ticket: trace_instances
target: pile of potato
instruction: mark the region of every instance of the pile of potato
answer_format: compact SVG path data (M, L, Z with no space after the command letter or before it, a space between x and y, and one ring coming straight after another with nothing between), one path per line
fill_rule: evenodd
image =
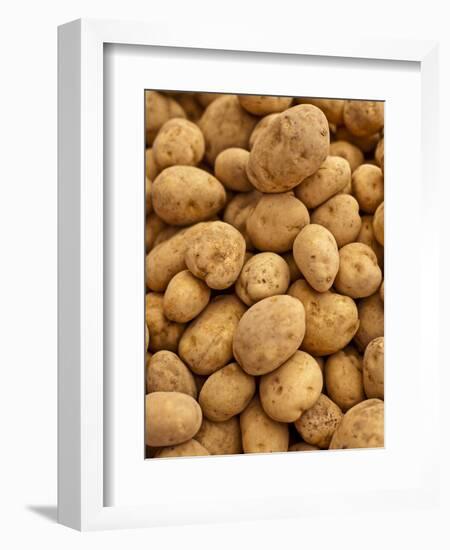
M200 93L175 93L150 91L146 93L146 345L146 456L150 458L378 447L384 446L384 140L384 106L382 102Z

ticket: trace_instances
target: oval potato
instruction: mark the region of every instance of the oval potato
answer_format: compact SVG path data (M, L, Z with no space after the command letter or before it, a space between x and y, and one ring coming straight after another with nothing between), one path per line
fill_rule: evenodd
M366 348L363 360L363 380L365 392L368 398L375 398L384 399L384 337L378 337L370 342Z
M153 354L147 364L146 373L146 385L147 393L158 392L156 391L168 392L173 391L187 394L194 398L197 398L197 390L194 378L191 372L175 353L166 350L162 350Z
M226 421L220 422L214 422L204 418L200 429L196 435L196 439L208 450L211 455L223 455L238 454L242 453L242 444L239 417L235 416Z
M301 415L299 419L295 421L295 427L305 442L323 449L328 449L334 432L342 420L343 414L341 410L333 401L323 394L321 394L313 406Z
M171 280L164 294L163 304L165 316L170 320L180 323L185 323L190 321L199 315L209 302L210 296L210 289L204 282L197 278L188 270L184 270L175 275Z
M325 383L327 393L331 400L335 403L345 412L365 399L362 372L362 358L352 346L347 347L329 356L326 360L324 369Z
M339 269L334 282L334 286L338 292L352 298L362 298L367 297L375 293L381 284L382 278L382 272L378 265L376 256L373 250L368 246L362 243L352 242L342 247L339 251Z

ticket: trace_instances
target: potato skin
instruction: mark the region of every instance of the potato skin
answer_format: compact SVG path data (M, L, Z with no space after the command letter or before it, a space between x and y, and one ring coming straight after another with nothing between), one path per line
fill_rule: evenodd
M361 299L358 304L358 314L360 321L359 329L355 335L355 343L360 351L364 351L368 344L374 339L380 336L384 336L384 305L378 292L371 296Z
M338 156L328 156L316 172L307 178L299 185L295 189L295 196L302 201L308 209L315 208L336 194L342 191L351 181L351 170L350 165L346 159Z
M232 147L224 150L216 157L214 167L215 177L228 189L232 191L243 192L251 191L254 189L246 174L246 167L249 156L249 152L243 148Z
M249 146L250 150L251 150L258 137L262 132L270 123L273 120L278 116L278 113L272 113L260 119L254 128L249 140Z
M155 91L146 91L145 96L146 120L146 143L149 148L151 146L158 132L165 122L172 118L186 118L186 114L180 105L173 99Z
M380 297L384 304L384 279L380 287L379 293Z
M313 356L319 356L329 355L345 347L351 340L359 328L358 311L355 303L351 298L329 291L321 293L317 292L304 280L298 280L288 289L288 294L298 299L303 304L305 311L306 328L304 337L300 348Z
M214 165L215 160L220 152L231 147L236 147L248 149L249 138L256 124L258 119L242 108L236 95L225 95L216 99L208 105L198 123L198 124L204 135L206 147L205 154L205 158L209 164Z
M289 108L292 103L293 97L271 96L245 95L239 95L238 98L241 106L250 113L257 116L264 116L273 113L279 113Z
M201 456L206 456L210 454L208 450L204 446L194 439L189 440L180 444L168 447L161 448L155 453L154 458L167 458L178 457Z
M384 138L381 138L378 143L375 150L374 157L376 162L381 169L384 174Z
M145 403L146 405L146 445L153 447L157 447L177 445L193 438L200 428L202 420L202 411L195 399L183 393L175 392L154 392L146 395Z
M202 160L205 149L205 144L203 134L197 125L190 121L183 118L172 118L165 123L159 131L153 143L153 152L155 160L159 168L162 169L176 165L181 165L196 166Z
M272 419L281 422L293 422L299 418L303 412L313 406L321 394L323 383L322 372L316 360L306 352L296 351L287 361L274 371L262 376L260 383L260 398L263 409Z
M276 295L285 294L289 286L290 275L289 271L289 267L285 260L279 255L269 252L253 255L244 265L235 286L236 294L248 307L265 298Z
M241 413L246 407L252 398L255 392L255 381L253 377L244 372L237 363L231 363L210 375L203 386L199 396L199 403L205 416L211 421L220 422L225 421Z
M233 343L233 355L246 373L253 375L261 375L273 371L285 362L301 345L305 330L305 317L303 305L296 299L286 295L264 298L251 307L241 318L234 334Z
M345 412L365 399L362 374L362 358L353 346L347 346L346 348L335 353L329 356L326 361L324 370L326 390L329 398Z
M335 125L342 124L343 120L343 111L345 100L335 99L304 98L297 98L296 102L300 104L310 104L315 106L321 110L324 114L330 123Z
M237 279L243 266L246 247L245 241L239 231L229 224L219 221L215 221L208 224L191 239L186 250L185 259L188 269L197 277L203 280L211 289L224 289L230 287Z
M380 138L380 134L379 132L366 136L356 136L349 132L345 126L340 126L336 129L335 136L336 140L340 140L347 141L351 143L357 147L364 153L368 153L373 151L378 143Z
M373 228L373 216L366 215L361 217L362 222L360 231L356 240L356 241L364 244L370 247L374 252L377 258L377 262L381 269L383 268L384 262L384 250L383 246L379 244L374 235Z
M319 109L311 105L298 105L285 111L272 120L268 126L260 133L251 150L247 170L247 175L256 189L266 193L279 193L293 189L307 177L317 171L326 158L329 147L329 132L327 119Z
M266 194L262 196L249 216L247 220L246 227L247 233L252 243L258 250L282 253L291 250L295 239L299 231L308 224L310 220L308 211L304 204L293 195L293 193Z
M146 176L151 182L155 179L158 174L160 170L156 163L152 148L146 148L145 158L146 172Z
M285 452L288 450L289 440L288 424L276 422L267 415L261 405L259 398L255 396L244 411L240 414L240 422L242 437L242 442L244 453L256 453Z
M356 136L368 136L380 131L384 124L384 103L379 101L346 100L344 105L343 116L344 124L350 132Z
M146 295L146 322L149 329L149 351L156 352L162 350L166 350L176 352L178 347L178 343L184 331L185 325L173 322L166 318L164 314L163 299L163 295L158 293L151 292Z
M165 230L167 226L165 222L158 216L154 212L148 214L146 218L145 231L145 244L146 252L149 252L155 245L155 243L160 233Z
M364 156L362 152L359 148L352 144L346 141L338 140L331 143L329 149L329 155L341 157L347 160L350 166L352 172L359 166L364 163Z
M380 245L384 246L384 202L382 202L377 208L374 215L373 220L373 231L376 239Z
M226 194L223 185L213 176L201 169L193 166L172 166L163 170L154 181L152 187L152 203L155 211L167 224L183 226L210 219L226 205Z
M206 307L209 302L210 296L210 289L204 282L197 278L188 270L184 270L174 276L171 280L164 294L164 299L163 304L165 316L170 320L180 323L185 323L190 321L198 315Z
M321 394L315 404L300 416L295 422L295 427L305 442L323 449L328 449L333 434L342 419L343 415L342 411L333 401L323 394Z
M315 224L309 224L302 229L298 234L294 242L293 249L294 259L300 271L311 286L318 292L324 292L330 289L333 283L339 268L339 254L336 240L329 230L321 225Z
M366 348L363 360L363 380L365 392L368 398L375 398L384 399L384 337L378 337L370 342Z
M146 372L146 389L148 394L156 391L163 392L168 392L173 391L187 394L196 399L197 397L197 390L194 378L191 372L175 353L166 350L162 350L152 355L147 365Z
M294 257L292 252L290 252L282 255L283 259L285 260L287 264L289 269L290 279L290 283L292 283L301 278L303 278L303 276L295 261Z
M377 261L376 255L370 247L362 243L352 242L342 247L339 251L339 269L334 282L334 286L338 292L352 298L362 298L367 297L376 292L380 285L382 280L382 273Z
M253 244L250 239L246 226L247 220L256 206L262 195L261 193L255 190L247 193L239 193L229 201L225 209L223 217L223 221L235 227L243 236L245 240L247 250L253 250L254 248Z
M220 422L213 422L204 417L200 430L196 433L196 439L208 450L211 455L225 455L238 454L242 453L242 444L239 417L235 416L226 421Z
M361 210L369 214L373 214L377 208L384 200L384 181L381 169L377 166L370 164L362 164L352 173L352 192L358 203Z
M334 449L371 448L384 447L384 402L377 399L368 399L356 405L345 414L340 424L334 433L329 448Z
M213 299L197 318L190 323L179 342L179 354L181 358L191 369L194 373L202 375L211 374L231 361L233 356L232 347L233 336L240 319L246 310L244 305L235 295L225 295Z

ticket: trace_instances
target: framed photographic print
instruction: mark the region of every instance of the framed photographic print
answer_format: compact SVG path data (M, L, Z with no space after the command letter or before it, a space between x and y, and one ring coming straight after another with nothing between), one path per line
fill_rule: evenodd
M238 27L232 37L219 27L195 40L181 25L81 20L59 28L59 265L59 522L81 530L282 517L360 508L368 510L433 505L438 495L437 457L433 444L420 445L421 434L436 430L438 365L436 324L438 308L434 212L437 184L434 171L437 61L436 43L423 42L311 40L307 37L249 35Z

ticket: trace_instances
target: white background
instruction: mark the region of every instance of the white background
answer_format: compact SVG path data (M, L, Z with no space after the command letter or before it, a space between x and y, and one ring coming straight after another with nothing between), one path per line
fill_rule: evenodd
M359 1L286 2L198 1L185 2L173 0L157 3L150 0L28 1L18 0L2 10L0 40L2 84L0 88L0 186L0 373L0 546L7 548L41 547L50 548L144 547L165 548L222 548L252 546L267 548L313 544L315 548L388 548L399 546L413 548L449 548L450 536L447 531L450 487L448 469L443 471L443 506L439 511L407 512L369 517L361 509L353 515L302 519L239 524L80 534L55 524L56 482L56 25L81 16L123 19L180 18L186 21L214 21L231 27L236 18L246 18L251 33L252 25L265 25L268 32L302 32L302 25L317 27L317 32L326 35L345 33L357 37L361 35L437 39L441 41L441 128L441 177L450 185L446 168L448 153L450 39L445 1L397 2L379 0L363 4ZM446 282L450 280L448 251L443 250L441 331L445 342L450 325L444 313L450 302ZM443 463L450 462L448 438L450 434L449 407L443 404L441 428ZM449 237L447 204L443 195L440 214L435 220ZM448 365L443 365L441 398L445 400L449 382ZM411 447L428 444L418 434ZM417 268L412 257L411 269Z

